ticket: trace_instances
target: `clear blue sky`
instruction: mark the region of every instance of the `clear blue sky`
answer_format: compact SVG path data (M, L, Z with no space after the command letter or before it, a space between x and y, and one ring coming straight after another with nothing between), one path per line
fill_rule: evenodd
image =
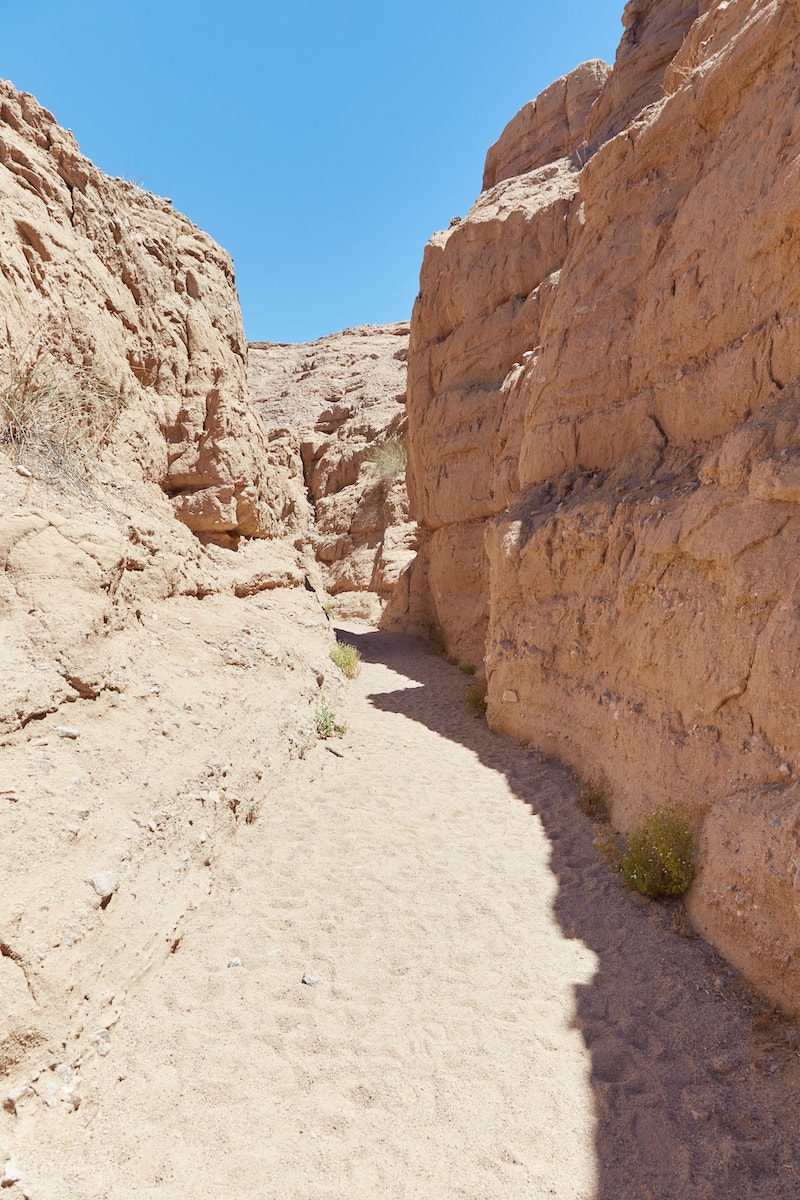
M227 249L234 260L248 339L303 342L347 326L409 317L425 243L431 233L467 210L479 191L485 152L515 112L554 79L590 57L613 60L620 36L623 0L526 0L405 0L405 4L361 0L274 2L267 0L126 0L25 0L4 10L0 75L35 95L76 137L83 152L107 173L127 177L172 201Z

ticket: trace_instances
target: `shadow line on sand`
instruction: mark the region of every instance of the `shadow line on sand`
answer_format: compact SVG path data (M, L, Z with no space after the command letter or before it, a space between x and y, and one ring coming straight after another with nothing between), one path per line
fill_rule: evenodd
M581 811L570 775L557 763L542 763L522 745L494 733L463 704L463 715L454 717L453 694L470 683L459 670L444 661L429 644L399 633L339 631L341 638L356 645L364 661L379 662L422 686L369 696L376 709L401 714L472 750L485 765L504 774L514 794L540 818L551 845L551 868L559 884L553 910L565 937L579 937L600 963L591 984L577 986L576 1021L591 1057L591 1083L596 1116L597 1200L767 1200L795 1200L800 1193L800 1140L797 1135L800 1106L800 1028L779 1018L748 989L739 975L687 927L682 905L658 906L626 890L595 844L599 828Z

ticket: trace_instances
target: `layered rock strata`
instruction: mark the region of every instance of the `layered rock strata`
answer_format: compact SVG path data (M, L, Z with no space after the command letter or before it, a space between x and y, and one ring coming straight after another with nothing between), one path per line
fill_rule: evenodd
M406 576L387 617L434 633L460 658L485 660L491 725L559 756L583 776L607 780L614 823L628 831L656 806L677 801L689 808L701 831L700 873L688 900L694 923L772 998L800 1013L800 835L797 649L800 627L796 571L800 482L800 299L796 282L800 235L796 182L800 161L794 60L800 45L800 15L792 3L630 3L624 13L626 30L612 72L590 63L556 85L514 121L489 155L485 190L463 222L430 241L412 322L409 364L409 477L412 507L423 531L419 560Z
M343 331L307 344L253 343L250 347L248 375L251 395L273 446L284 446L287 454L299 453L298 463L307 489L311 546L336 615L377 619L399 576L412 560L417 541L416 527L409 517L405 473L407 323L385 326L366 326Z

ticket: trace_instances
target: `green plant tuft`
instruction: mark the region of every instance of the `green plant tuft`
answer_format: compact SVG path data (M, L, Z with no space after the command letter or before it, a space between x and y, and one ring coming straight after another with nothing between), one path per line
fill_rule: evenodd
M375 467L379 478L383 483L389 484L405 473L407 458L404 441L396 436L384 440L371 447L365 455L365 461L372 463Z
M326 739L334 737L342 738L346 731L346 726L337 722L335 715L329 707L325 698L320 696L315 713L315 723L317 734L320 739Z
M361 666L360 655L356 647L351 644L337 641L330 651L330 659L343 673L348 678L353 679L359 674Z
M695 835L689 823L676 806L670 806L650 814L640 829L631 835L620 865L623 879L630 887L651 898L681 896L693 881L698 848Z
M488 702L487 697L488 687L486 679L479 679L466 689L466 698L468 706L477 714L481 715L485 714Z
M463 662L460 667L463 673L469 676L475 676L476 668L474 664L470 662Z

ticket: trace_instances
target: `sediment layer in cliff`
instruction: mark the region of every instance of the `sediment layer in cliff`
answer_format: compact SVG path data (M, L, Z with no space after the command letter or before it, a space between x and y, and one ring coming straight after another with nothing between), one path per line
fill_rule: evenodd
M625 31L613 70L586 63L518 115L489 154L484 191L462 223L434 237L425 252L409 354L409 486L423 538L417 562L405 576L386 618L437 635L458 658L485 660L491 725L557 755L583 775L608 781L614 823L628 831L656 806L678 800L701 828L700 872L687 900L696 926L775 1000L800 1012L798 784L797 540L800 535L800 295L797 288L800 229L796 183L800 154L795 58L800 45L800 17L791 3L644 3L625 8Z

